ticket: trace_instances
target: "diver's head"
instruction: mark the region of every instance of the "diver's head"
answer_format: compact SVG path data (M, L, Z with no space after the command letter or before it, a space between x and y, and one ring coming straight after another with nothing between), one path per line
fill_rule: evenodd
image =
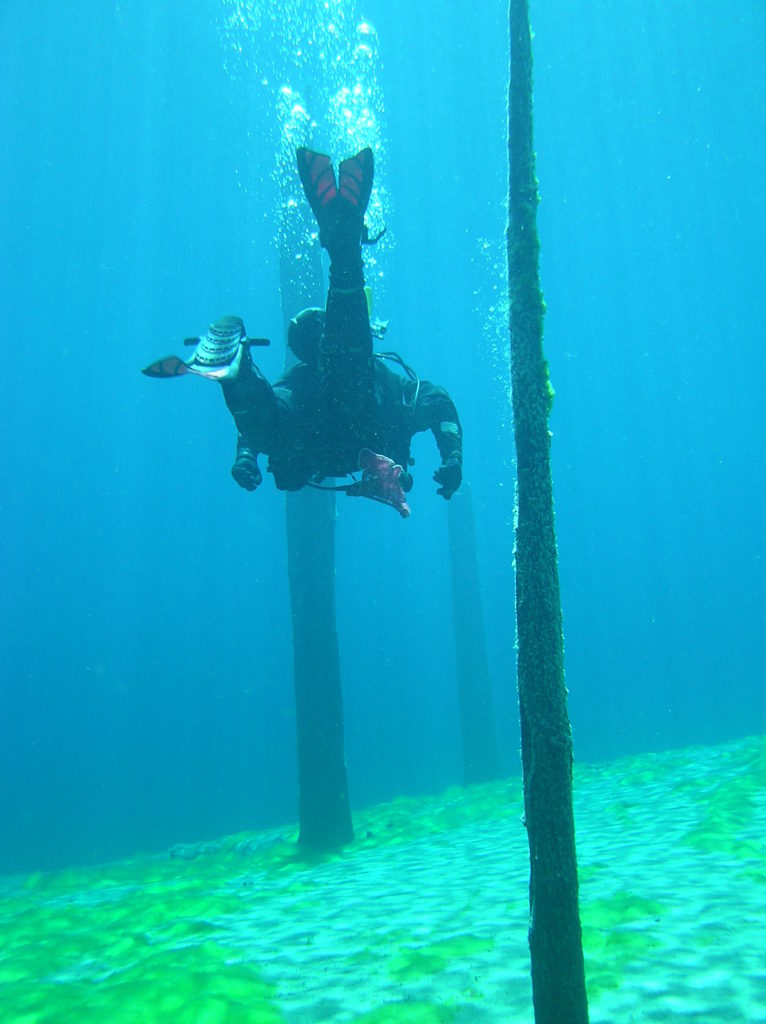
M297 359L310 365L318 361L320 339L324 328L325 310L315 307L311 307L300 311L290 322L288 327L287 344Z

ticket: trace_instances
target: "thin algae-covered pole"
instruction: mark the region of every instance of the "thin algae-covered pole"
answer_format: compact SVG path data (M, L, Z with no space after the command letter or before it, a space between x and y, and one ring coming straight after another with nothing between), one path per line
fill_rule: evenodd
M508 270L509 280L512 399L517 466L516 599L519 692L525 817L530 853L530 906L529 937L535 1024L587 1024L588 1014L578 903L578 889L572 797L572 738L566 703L562 625L554 521L548 420L553 396L542 346L544 305L539 278L539 243L536 224L538 197L533 143L531 35L527 0L510 0L509 177Z

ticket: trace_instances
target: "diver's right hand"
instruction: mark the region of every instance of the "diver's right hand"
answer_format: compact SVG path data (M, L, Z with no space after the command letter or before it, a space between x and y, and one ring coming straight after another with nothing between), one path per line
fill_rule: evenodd
M249 491L254 491L262 482L262 475L258 466L256 454L251 450L243 446L239 446L236 460L231 470L231 474L238 485Z

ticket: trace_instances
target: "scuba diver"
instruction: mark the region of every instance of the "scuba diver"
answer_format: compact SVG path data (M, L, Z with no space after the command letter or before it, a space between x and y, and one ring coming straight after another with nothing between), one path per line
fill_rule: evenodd
M143 369L145 374L159 378L191 373L218 380L238 431L233 477L239 485L252 492L263 482L257 455L267 454L267 468L279 490L298 490L307 485L368 497L394 507L405 519L410 513L405 497L412 485L410 449L413 434L431 429L442 461L433 475L440 495L449 500L462 481L462 430L454 404L445 390L422 379L393 352L373 352L373 338L382 339L387 324L371 320L363 270L362 244L374 244L363 221L373 185L373 154L369 147L341 163L337 182L330 157L301 147L296 153L302 186L319 227L319 240L331 258L326 309L305 309L289 323L288 345L298 361L272 386L251 359L250 347L268 344L268 340L248 337L242 319L232 316L217 319L202 337L186 340L196 348L187 362L171 355ZM324 479L349 477L352 483L325 486Z

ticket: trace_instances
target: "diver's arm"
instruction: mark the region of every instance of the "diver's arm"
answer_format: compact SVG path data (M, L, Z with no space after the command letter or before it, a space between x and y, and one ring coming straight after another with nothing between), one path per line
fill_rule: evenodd
M462 480L462 429L455 405L446 390L427 381L420 381L415 410L414 432L430 429L435 439L442 461L441 465L434 474L434 479L440 486L436 492L448 500L458 488Z
M283 445L285 436L289 431L290 420L294 417L301 390L305 386L306 366L300 362L272 385L254 364L250 364L232 380L223 382L223 391L226 402L245 444L254 451L269 454Z
M260 370L248 359L243 361L238 374L230 380L222 380L222 389L227 406L235 421L239 435L243 438L245 444L255 452L269 452L275 443L278 436L280 425L280 412L279 403L272 387Z
M245 489L253 491L262 483L262 476L256 460L259 453L271 455L282 450L290 433L290 423L294 419L297 396L302 386L306 368L303 363L296 365L272 386L256 366L249 362L233 380L223 382L224 397L237 426L238 435L235 461L231 471L236 482Z

